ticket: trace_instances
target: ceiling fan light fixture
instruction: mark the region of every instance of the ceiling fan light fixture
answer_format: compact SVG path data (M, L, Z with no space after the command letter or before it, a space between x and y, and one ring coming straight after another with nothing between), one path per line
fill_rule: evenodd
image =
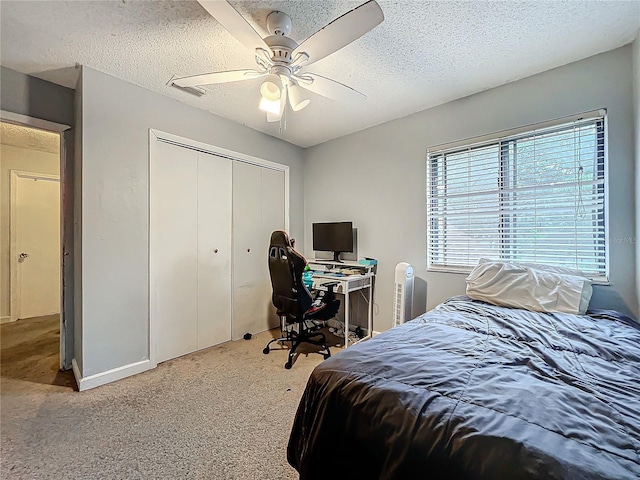
M280 100L270 100L262 96L259 105L259 110L276 115L279 114L281 106L280 104Z
M292 107L293 111L295 111L296 112L301 110L310 104L310 99L305 99L300 102Z
M298 112L304 108L310 103L310 99L300 99L300 87L294 84L289 86L288 90L289 96L289 100L291 107L294 112Z
M261 85L260 90L261 95L263 99L270 101L278 101L281 96L281 92L280 79L278 75L274 74L269 74L266 78Z

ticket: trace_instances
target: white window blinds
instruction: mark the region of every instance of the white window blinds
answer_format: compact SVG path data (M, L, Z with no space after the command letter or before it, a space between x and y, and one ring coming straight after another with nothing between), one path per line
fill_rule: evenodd
M433 270L466 271L475 266L480 258L499 259L507 261L543 263L578 269L596 280L607 281L605 134L604 116L581 118L568 123L540 128L478 143L427 153L428 268Z

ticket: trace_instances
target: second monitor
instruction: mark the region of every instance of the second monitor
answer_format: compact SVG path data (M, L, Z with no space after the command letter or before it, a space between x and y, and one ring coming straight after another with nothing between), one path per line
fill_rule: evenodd
M342 252L353 252L354 241L353 240L353 229L352 222L325 222L321 223L312 223L313 243L313 251L324 251L333 253L333 259L336 263L341 261L339 257Z

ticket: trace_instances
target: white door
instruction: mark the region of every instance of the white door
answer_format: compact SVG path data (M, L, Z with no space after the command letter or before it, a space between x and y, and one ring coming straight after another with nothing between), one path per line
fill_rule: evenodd
M268 329L273 328L279 325L279 320L276 314L276 310L271 301L272 293L272 289L269 272L267 256L271 233L275 230L285 230L285 176L283 171L274 170L262 167L262 232L260 236L263 242L262 250L265 256L262 289L267 300L267 305L265 310L266 320L266 326L262 329Z
M231 339L231 160L163 142L156 142L150 166L150 308L155 362L160 362L226 341Z
M271 299L271 286L268 268L268 246L272 231L284 228L285 207L284 209L284 172L241 162L234 162L233 169L233 238L234 250L233 269L234 273L233 294L233 339L241 338L245 333L257 333L278 325Z
M12 267L15 274L14 290L16 310L15 315L17 319L27 318L60 313L60 289L60 189L59 178L47 175L12 172L13 176L12 185L15 189L12 208L12 226L15 244L12 250Z
M210 154L199 152L198 157L198 320L197 348L201 349L227 341L231 339L231 226L232 218L231 209L232 167L229 159Z
M151 314L155 332L155 361L160 362L192 352L197 349L198 280L197 238L197 151L191 150L157 141L156 152L150 163L150 250Z

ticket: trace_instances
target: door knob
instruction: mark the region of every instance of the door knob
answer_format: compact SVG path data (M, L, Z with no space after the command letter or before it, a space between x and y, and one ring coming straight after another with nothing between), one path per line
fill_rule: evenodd
M28 254L23 252L24 253L20 253L19 257L20 259L24 259L28 257Z

